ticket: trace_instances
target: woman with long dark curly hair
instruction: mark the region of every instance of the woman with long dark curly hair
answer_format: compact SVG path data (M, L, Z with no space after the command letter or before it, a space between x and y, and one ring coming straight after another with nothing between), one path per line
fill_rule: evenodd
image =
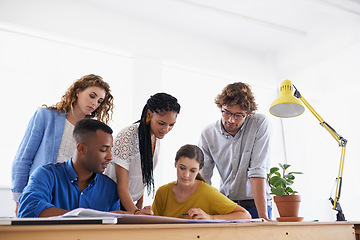
M114 140L113 151L113 160L104 172L118 183L118 193L122 206L122 210L134 213L151 214L151 209L146 207L142 210L144 186L146 187L149 193L154 190L153 170L158 160L160 145L160 140L174 127L178 114L180 111L180 106L175 97L165 93L157 93L149 98L143 109L140 120L130 126L123 129L118 133Z

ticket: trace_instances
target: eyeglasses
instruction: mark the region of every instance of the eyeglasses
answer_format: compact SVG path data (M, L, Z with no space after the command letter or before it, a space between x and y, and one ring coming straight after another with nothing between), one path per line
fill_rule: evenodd
M221 112L222 112L222 116L226 118L231 118L231 116L234 116L234 119L237 120L244 119L246 116L246 114L235 113L231 113L231 112L225 109L222 109Z

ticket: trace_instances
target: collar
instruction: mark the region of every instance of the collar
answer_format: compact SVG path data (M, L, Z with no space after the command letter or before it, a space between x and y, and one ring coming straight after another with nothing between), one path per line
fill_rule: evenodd
M246 124L248 121L249 116L247 117L246 117L238 132L233 136L230 134L225 130L221 120L222 119L218 120L218 126L222 135L226 137L226 138L231 137L235 138L239 135L240 135L243 130L244 129Z
M72 164L72 157L66 162L65 163L65 168L69 178L70 182L73 183L78 181L78 176L75 171ZM98 177L98 174L94 173L93 174L93 178L90 182L89 184L90 186L94 185L94 184Z
M72 156L65 164L65 168L68 175L69 179L71 182L72 183L77 181L78 180L78 176L75 171L72 164Z

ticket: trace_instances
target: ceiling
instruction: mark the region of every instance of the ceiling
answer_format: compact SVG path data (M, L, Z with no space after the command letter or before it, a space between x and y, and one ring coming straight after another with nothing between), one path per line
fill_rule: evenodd
M277 51L287 44L305 40L314 27L326 25L331 29L331 23L347 18L360 23L360 0L78 0L113 12L143 21L159 25L208 39L234 47L265 53Z

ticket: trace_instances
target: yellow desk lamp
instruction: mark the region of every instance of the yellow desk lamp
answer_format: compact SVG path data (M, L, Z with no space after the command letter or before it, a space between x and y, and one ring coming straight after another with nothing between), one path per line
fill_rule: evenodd
M346 221L340 205L340 197L342 181L343 170L347 140L341 136L328 124L323 120L320 116L304 98L292 83L290 80L286 80L281 83L280 88L280 95L271 105L269 110L272 115L283 118L288 118L298 116L302 114L305 109L302 104L303 103L319 121L321 126L323 126L334 138L338 143L341 148L341 155L338 176L336 180L336 190L334 199L330 197L329 199L333 206L333 210L337 210L337 221ZM294 95L293 93L293 89L295 89Z

